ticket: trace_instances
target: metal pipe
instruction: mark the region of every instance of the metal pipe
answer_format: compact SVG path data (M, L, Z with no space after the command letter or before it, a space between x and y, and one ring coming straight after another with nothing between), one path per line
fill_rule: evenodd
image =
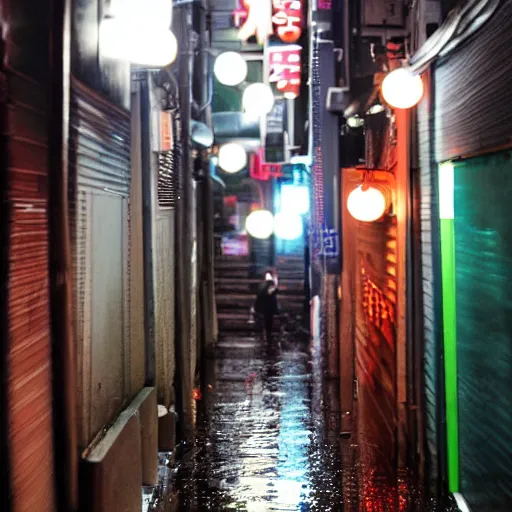
M50 98L49 176L48 210L49 240L50 316L52 337L53 397L53 411L55 471L57 510L68 512L78 509L78 468L76 414L76 366L75 343L73 332L72 293L72 270L70 226L68 196L68 150L70 103L69 95L70 87L71 9L70 0L55 0L53 3L51 36L51 74L52 80Z
M176 386L178 390L176 396L179 413L178 432L180 440L187 443L193 440L191 403L192 395L190 372L190 313L189 300L190 283L189 278L190 252L190 232L188 224L188 205L190 201L190 180L191 174L190 143L191 95L191 61L194 53L190 51L191 13L191 5L188 3L175 9L174 23L178 24L176 32L180 46L185 48L179 57L179 85L181 120L182 161L179 171L180 175L179 184L180 189L176 209L176 243L175 248L176 260Z

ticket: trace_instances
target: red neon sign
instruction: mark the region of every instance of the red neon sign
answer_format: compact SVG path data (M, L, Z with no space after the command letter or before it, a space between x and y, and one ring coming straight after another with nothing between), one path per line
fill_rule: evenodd
M250 176L254 179L261 181L267 181L274 177L283 177L282 167L280 164L270 163L266 163L264 160L264 150L265 149L261 148L258 153L252 154L250 162Z
M284 94L285 98L292 99L298 97L301 83L301 47L297 45L288 45L286 46L280 46L270 47L268 50L270 74L269 81L276 84L277 89Z
M303 13L303 7L302 0L273 0L273 7L274 13L272 19L272 21L276 28L275 32L280 39L286 43L293 43L299 40L302 33L302 29L304 20Z

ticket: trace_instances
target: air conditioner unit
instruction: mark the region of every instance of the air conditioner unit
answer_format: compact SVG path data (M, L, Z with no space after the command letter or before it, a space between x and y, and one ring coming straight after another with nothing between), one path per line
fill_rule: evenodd
M328 112L339 114L343 113L345 109L345 105L344 94L345 89L337 87L330 87L327 93L326 104L326 108Z

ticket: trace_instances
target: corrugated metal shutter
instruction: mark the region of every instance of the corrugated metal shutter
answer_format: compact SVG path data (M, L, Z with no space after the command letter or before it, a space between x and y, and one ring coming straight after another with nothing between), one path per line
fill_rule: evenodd
M104 98L73 79L71 91L70 131L70 201L75 271L75 323L78 353L78 371L79 443L82 448L88 445L96 433L114 418L129 398L131 377L130 356L130 304L131 240L129 199L131 182L131 121L129 113L116 107Z
M493 148L509 146L511 142L512 126L512 89L509 84L512 73L512 1L508 0L479 32L462 48L442 62L438 64L435 75L436 101L436 159L440 162L459 156L474 155Z
M89 187L129 197L130 187L130 124L129 114L120 110L76 81L73 81L71 104L72 136L75 142L77 173L77 187Z
M458 389L459 393L459 428L461 490L473 512L503 512L512 510L512 405L511 382L512 356L512 229L510 221L510 198L512 194L512 150L458 162L455 167L455 247L456 269Z
M438 405L440 389L438 380L439 372L439 335L438 330L439 320L436 306L434 289L438 287L435 256L439 252L437 204L436 164L432 162L432 150L434 142L434 135L432 131L431 98L429 94L431 79L430 73L425 73L425 88L427 92L423 100L418 106L418 127L420 186L421 265L423 304L423 347L424 355L423 378L424 420L426 441L427 475L432 487L437 483L439 476L438 427L440 419L438 417ZM434 487L430 490L436 492Z
M2 98L5 122L2 138L2 183L4 187L2 201L2 231L9 236L2 239L3 263L6 296L2 296L2 321L6 320L6 325L2 325L6 350L3 354L7 380L2 382L8 403L2 405L1 415L7 420L12 511L17 512L33 511L50 512L55 511L52 400L51 337L49 319L48 189L48 109L47 98L49 75L49 3L44 1L35 3L25 0L2 2L1 20L4 30L0 41L4 87Z

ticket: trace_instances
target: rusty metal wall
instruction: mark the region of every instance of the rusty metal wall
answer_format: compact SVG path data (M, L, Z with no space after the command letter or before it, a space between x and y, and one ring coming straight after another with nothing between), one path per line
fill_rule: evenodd
M72 222L75 268L75 326L78 356L78 387L79 445L84 448L104 426L111 422L129 398L131 373L130 368L130 244L129 200L131 183L130 150L131 127L129 114L74 79L71 91L70 135L70 205L73 213Z
M50 29L49 2L42 1L35 4L27 0L1 1L0 19L3 32L0 50L3 54L0 66L0 108L3 112L2 147L2 243L3 255L2 276L5 280L2 296L2 346L5 402L1 411L7 429L5 433L9 443L7 458L10 480L11 504L14 511L36 510L51 512L55 507L52 426L51 340L49 318L48 215L48 135L47 126L49 113L47 99L49 84Z

